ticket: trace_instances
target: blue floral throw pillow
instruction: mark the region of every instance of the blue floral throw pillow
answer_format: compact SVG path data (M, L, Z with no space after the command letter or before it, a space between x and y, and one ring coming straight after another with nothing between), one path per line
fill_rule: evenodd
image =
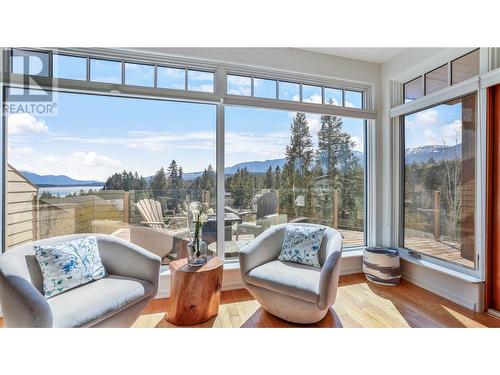
M49 245L38 245L34 246L35 255L41 269L43 277L43 288L45 297L49 298L73 288L87 283L96 280L106 277L107 273L102 263L98 248L96 235L85 237L66 242Z
M286 233L283 242L281 252L277 260L294 262L320 268L319 258L318 254L326 227L314 227L289 225L286 228Z

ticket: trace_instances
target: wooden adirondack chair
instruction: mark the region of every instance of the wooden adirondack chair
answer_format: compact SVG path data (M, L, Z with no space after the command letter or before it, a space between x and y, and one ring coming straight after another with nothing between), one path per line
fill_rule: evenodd
M163 215L162 207L160 202L153 199L141 199L136 205L140 213L144 220L140 223L152 228L159 229L166 233L171 235L174 237L184 237L189 235L188 217L172 217L171 219L185 221L185 228L173 229L168 227L165 223Z

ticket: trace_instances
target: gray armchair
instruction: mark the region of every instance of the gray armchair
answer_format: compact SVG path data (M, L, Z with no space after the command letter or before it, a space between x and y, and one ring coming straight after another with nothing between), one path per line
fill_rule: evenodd
M71 240L90 234L78 234L50 238L18 246L8 251L0 256L0 299L6 327L130 327L157 292L159 279L160 258L138 246L113 236L97 234L98 247L103 264L109 276L83 285L47 299L43 295L43 277L33 250L33 245L43 245Z
M282 224L269 228L254 240L240 250L239 255L241 275L244 285L265 310L285 320L296 323L305 324L321 321L335 301L340 271L340 262L342 247L342 238L339 232L331 228L326 229L319 252L320 268L277 260L280 253L287 225L318 226L314 224Z

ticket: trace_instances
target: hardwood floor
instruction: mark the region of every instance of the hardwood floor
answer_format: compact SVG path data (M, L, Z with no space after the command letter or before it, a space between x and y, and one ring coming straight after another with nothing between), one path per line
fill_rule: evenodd
M317 324L307 326L297 325L284 321L264 311L260 306L246 290L239 290L223 292L218 316L207 322L196 327L231 327L235 328L244 327L317 327L321 328L330 327L414 327L500 327L500 320L487 314L473 312L425 290L405 281L396 287L386 287L367 282L363 274L341 276L336 303L325 318ZM136 322L134 327L156 327L160 328L175 327L164 318L168 300L154 300L147 308L142 315Z
M475 313L403 280L398 287L386 287L367 282L363 274L341 276L336 303L323 320L313 325L296 325L282 320L264 311L260 306L246 290L227 291L222 293L221 304L218 316L209 321L196 327L243 327L273 327L277 328L288 327L342 327L346 328L355 327L500 327L500 319L484 313ZM133 327L151 327L166 328L175 327L165 319L167 308L167 299L159 299L151 302L136 322ZM4 323L0 318L0 328Z

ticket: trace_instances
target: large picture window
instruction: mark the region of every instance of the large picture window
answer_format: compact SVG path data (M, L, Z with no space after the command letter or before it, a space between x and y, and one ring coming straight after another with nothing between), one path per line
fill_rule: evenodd
M475 233L476 175L475 171L476 139L476 93L438 105L428 109L407 115L403 118L404 166L404 206L403 210L404 232L402 238L403 246L413 251L473 269L477 266L475 260Z
M336 228L343 234L345 248L365 245L364 222L365 121L361 119L344 118L336 116L226 106L225 185L226 194L225 199L226 212L231 213L232 221L228 217L225 224L226 257L236 257L238 249L251 241L265 230L277 224L294 222L317 223Z
M187 256L187 244L193 237L195 215L202 210L209 216L203 228L203 239L210 244L216 241L215 139L216 119L216 105L58 92L58 113L51 115L36 115L25 113L10 113L7 118L8 148L7 195L6 199L7 249L28 242L55 236L79 233L95 233L112 235L132 242L160 256L165 264L175 259ZM217 248L210 246L215 254Z

